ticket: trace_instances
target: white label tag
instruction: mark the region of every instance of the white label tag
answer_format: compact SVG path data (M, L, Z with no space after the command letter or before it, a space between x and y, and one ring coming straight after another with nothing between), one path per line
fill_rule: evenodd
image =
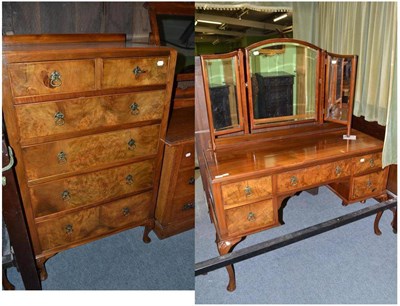
M189 153L187 153L186 152L185 157L190 157L191 155L190 151Z
M356 135L343 135L343 139L346 140L356 140Z
M157 60L157 66L160 67L164 65L164 61L163 60L159 60L158 62Z

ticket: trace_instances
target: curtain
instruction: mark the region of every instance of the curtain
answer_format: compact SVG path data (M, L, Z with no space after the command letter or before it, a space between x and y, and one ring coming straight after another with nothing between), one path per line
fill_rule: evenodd
M397 163L397 76L396 72L397 62L396 55L397 45L397 2L316 2L310 3L294 2L293 7L293 30L294 38L308 41L330 52L342 54L354 54L358 55L357 77L353 112L355 116L364 116L367 121L376 121L381 125L386 126L386 130L383 154L383 166Z

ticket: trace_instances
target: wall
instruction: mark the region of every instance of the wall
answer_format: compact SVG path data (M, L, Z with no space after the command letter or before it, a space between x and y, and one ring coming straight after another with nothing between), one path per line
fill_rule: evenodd
M49 34L56 33L60 34L73 33L125 33L131 36L133 41L147 42L150 29L149 19L147 9L143 7L143 2L34 2L3 2L3 18L2 23L3 27L2 34Z

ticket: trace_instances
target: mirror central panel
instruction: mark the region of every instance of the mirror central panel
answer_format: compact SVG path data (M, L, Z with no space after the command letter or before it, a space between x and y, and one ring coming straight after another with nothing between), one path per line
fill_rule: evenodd
M284 122L297 122L317 119L317 101L316 94L318 70L318 51L306 46L295 43L270 43L248 50L250 86L252 103L250 105L254 126Z

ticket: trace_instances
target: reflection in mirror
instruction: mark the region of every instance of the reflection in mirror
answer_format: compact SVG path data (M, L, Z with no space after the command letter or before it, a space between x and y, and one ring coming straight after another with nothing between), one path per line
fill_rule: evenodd
M234 58L228 58L226 59L209 59L205 60L208 79L209 91L214 129L217 131L238 127L240 125L238 107L237 96L236 71Z
M301 45L297 43L271 43L249 50L249 59L250 79L252 95L253 117L255 125L260 124L293 121L316 120L316 95L318 64L318 51L306 46Z
M345 58L328 56L327 85L327 93L326 97L327 101L326 106L326 119L336 120L340 121L347 122L348 118L349 104L351 80L352 62L352 58Z

